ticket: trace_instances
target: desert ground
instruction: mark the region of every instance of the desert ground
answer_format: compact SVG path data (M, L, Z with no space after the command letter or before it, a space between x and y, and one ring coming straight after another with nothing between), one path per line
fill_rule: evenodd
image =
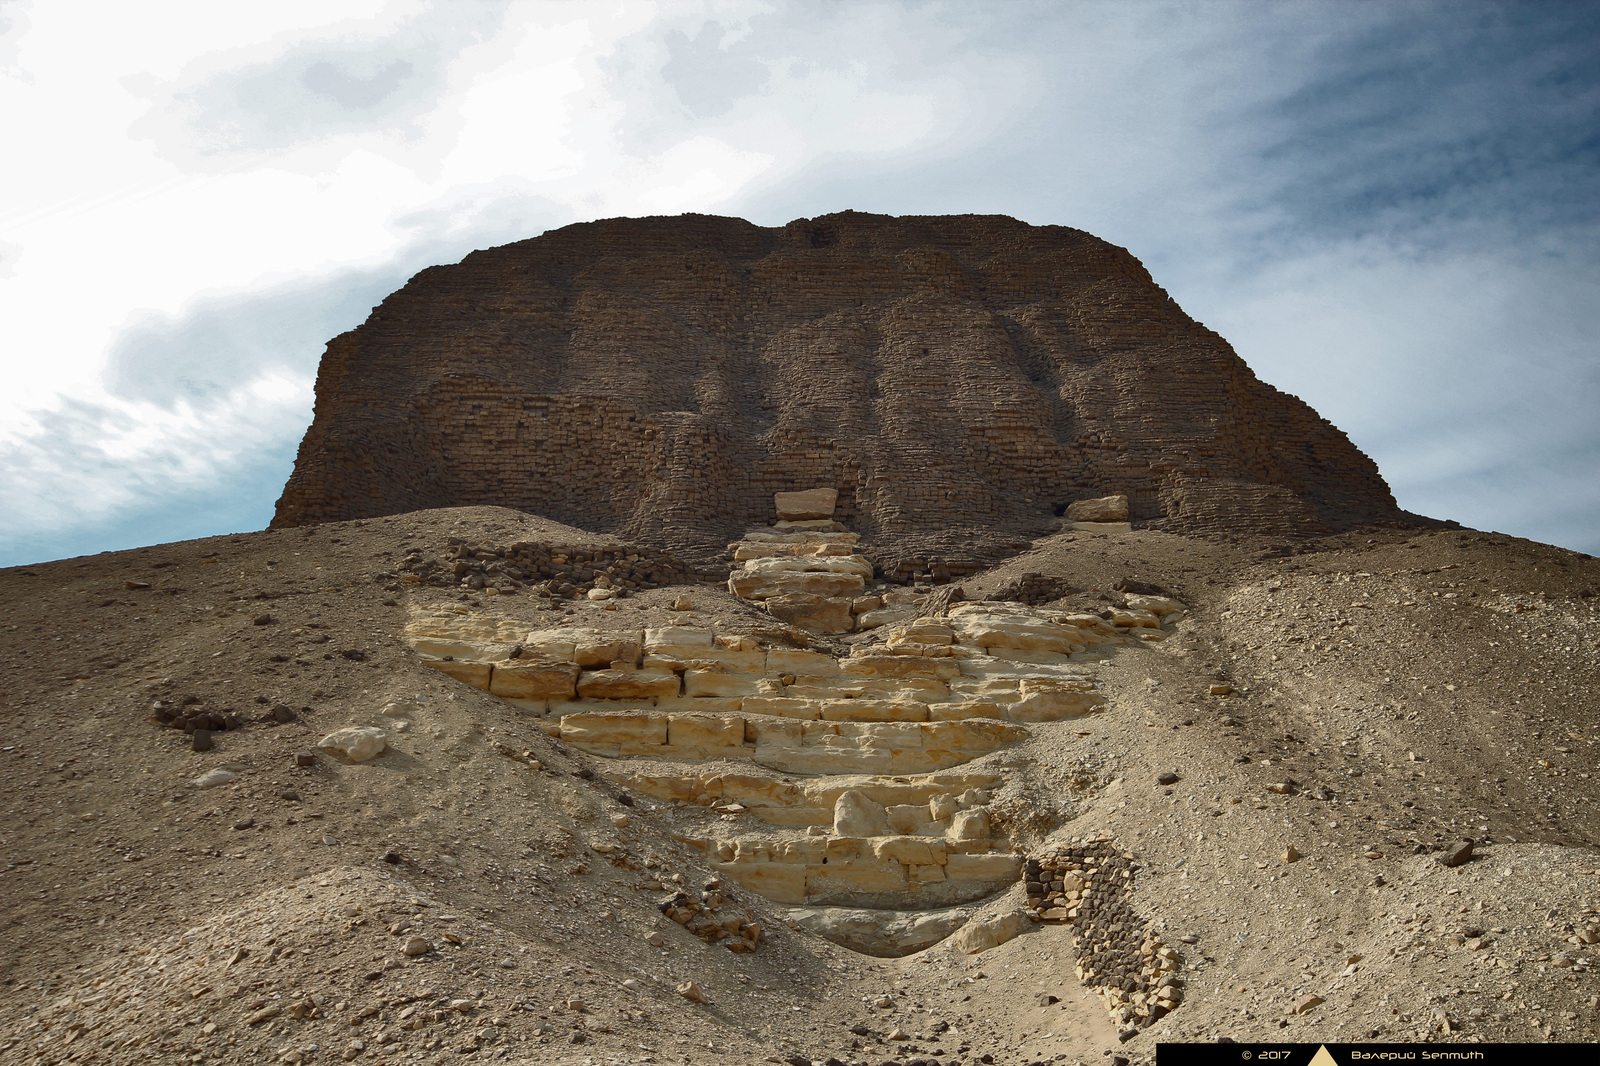
M1027 574L1052 581L1045 610L1090 613L1118 607L1129 581L1160 590L1187 610L1160 638L1087 650L1104 701L1087 714L1029 725L1026 736L963 764L1000 781L984 806L1022 861L1065 841L1094 839L1124 858L1128 922L1171 949L1180 1001L1151 1024L1128 1026L1076 974L1075 923L1027 918L998 944L952 935L904 956L866 955L812 933L791 909L729 879L697 838L742 830L748 811L663 799L635 787L638 759L593 754L552 735L552 722L424 663L405 636L418 614L449 609L531 630L565 626L610 633L691 626L841 657L875 631L811 638L730 594L720 574L595 601L408 582L402 560L467 544L615 542L514 511L474 506L207 539L0 570L0 1060L9 1063L707 1063L1015 1064L1150 1061L1159 1040L1595 1041L1600 1007L1599 561L1564 549L1467 529L1373 530L1321 538L1187 537L1152 531L1063 528L960 585L967 602L1012 595ZM729 950L663 914L661 901L685 889L760 931L754 950ZM339 759L318 740L352 725L381 731L386 750L366 762ZM972 906L972 924L1026 911L1028 891L1021 878ZM208 751L157 712L217 715Z

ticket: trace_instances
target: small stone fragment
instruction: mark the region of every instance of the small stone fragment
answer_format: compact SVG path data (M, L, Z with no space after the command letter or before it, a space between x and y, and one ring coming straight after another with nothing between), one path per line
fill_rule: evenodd
M651 931L645 934L643 938L647 944L653 947L664 947L665 941L659 932Z
M629 824L629 816L625 813L619 812L615 812L610 815L610 819L614 827L621 829L626 828Z
M191 746L193 751L198 752L210 751L214 748L210 729L195 729L191 736Z
M1178 783L1180 779L1179 775L1174 772L1166 772L1159 775L1157 779L1158 785L1165 786L1169 786Z
M703 1004L709 1002L708 998L696 982L689 980L681 983L676 986L677 993L690 1001Z
M431 941L421 937L412 937L405 942L401 949L401 953L408 957L419 957L432 951L436 948Z
M1325 1002L1324 998L1314 994L1310 994L1302 998L1295 1003L1292 1009L1292 1013L1297 1014L1305 1014L1317 1006Z
M1283 851L1281 857L1283 863L1288 864L1298 861L1301 856L1299 852L1292 845L1286 847Z
M197 788L205 789L231 783L237 779L237 775L229 770L219 768L208 772L192 782Z
M295 765L302 768L307 768L315 765L316 759L315 753L308 749L301 749L295 753Z
M384 732L376 727L347 727L328 734L317 743L325 751L338 754L356 763L369 761L380 755L388 748Z

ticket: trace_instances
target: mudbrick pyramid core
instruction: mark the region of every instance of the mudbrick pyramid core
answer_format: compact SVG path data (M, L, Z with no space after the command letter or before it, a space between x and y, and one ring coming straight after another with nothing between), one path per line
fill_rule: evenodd
M848 212L766 228L733 218L694 215L581 223L422 271L355 329L330 342L318 375L316 414L273 520L276 528L458 505L502 505L670 549L691 560L711 561L734 534L768 519L774 492L836 487L836 518L874 543L883 572L931 570L937 580L975 571L1010 538L1047 528L1072 500L1125 493L1133 523L1182 532L1316 533L1405 519L1373 462L1305 404L1259 381L1222 338L1187 316L1129 253L1079 230L991 216L891 217Z

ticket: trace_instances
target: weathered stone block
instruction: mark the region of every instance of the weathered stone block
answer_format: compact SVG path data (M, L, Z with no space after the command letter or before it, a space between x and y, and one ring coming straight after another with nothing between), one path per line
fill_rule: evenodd
M474 688L486 690L490 687L492 668L491 664L453 659L425 658L424 662L435 669Z
M680 680L675 673L647 671L615 670L584 671L578 678L576 689L580 696L598 699L637 699L679 696Z
M702 715L667 714L667 743L675 746L716 748L741 746L744 742L745 728L744 719L737 717Z
M1014 880L1021 872L1021 858L1008 853L989 852L976 854L947 854L945 868L948 877L953 880L998 881Z
M832 518L835 509L838 493L836 488L820 487L815 489L774 493L774 502L778 518L782 521L801 521Z
M560 720L562 741L660 746L667 743L668 716L653 714L602 713L565 715Z
M1068 505L1065 515L1069 520L1079 522L1127 522L1129 518L1129 502L1126 494L1118 494L1105 497L1075 501Z
M720 668L688 669L684 674L683 694L688 697L743 697L756 695L759 691L758 684L761 679L760 674L738 673L728 672Z
M821 701L821 715L824 720L832 721L911 722L926 722L929 716L929 709L927 704L911 700L849 699L836 699Z
M571 699L575 694L575 684L580 668L574 663L563 663L518 658L495 664L488 690L495 696L523 699Z

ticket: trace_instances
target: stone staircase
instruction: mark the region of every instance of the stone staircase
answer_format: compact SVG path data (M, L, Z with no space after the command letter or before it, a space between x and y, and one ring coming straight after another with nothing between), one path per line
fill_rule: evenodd
M945 615L888 626L841 658L811 649L766 645L752 636L683 626L605 632L581 627L530 630L462 604L415 611L405 634L426 663L533 716L564 743L606 759L605 775L657 800L706 811L680 838L702 850L723 876L779 903L805 908L812 927L850 946L885 953L914 949L959 927L964 914L914 915L980 900L1019 880L1023 859L992 821L988 805L999 774L973 761L1027 739L1031 728L1093 712L1105 702L1083 653L1110 645L1161 639L1182 606L1156 597L1130 597L1130 608L1103 617L993 602L957 603ZM849 908L838 921L827 920L829 908ZM904 940L885 932L904 926Z

